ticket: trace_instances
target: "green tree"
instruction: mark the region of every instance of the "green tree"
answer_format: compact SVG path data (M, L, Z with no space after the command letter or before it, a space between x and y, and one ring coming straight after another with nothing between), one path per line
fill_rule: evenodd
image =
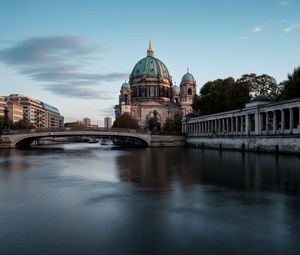
M20 120L14 123L11 123L11 126L10 126L12 130L30 129L33 129L34 127L35 126L31 123L28 124L27 121L26 121L23 119Z
M86 127L82 122L78 121L74 122L68 122L64 124L64 127L67 128L71 128L73 130L79 130L86 129Z
M237 84L233 77L229 77L225 79L219 79L212 81L210 81L203 85L200 91L200 95L195 97L192 104L193 110L199 115L203 115L221 112L242 108L243 108L245 103L249 102L250 98L249 93L249 88L243 84Z
M241 76L242 77L237 80L237 83L243 86L248 87L251 97L259 96L260 95L264 95L269 97L274 100L277 99L279 91L279 87L276 81L273 77L270 76L265 74L259 76L256 74L252 73L250 74L245 74Z
M165 123L163 127L163 131L167 133L180 133L182 130L182 125L181 120L182 122L182 116L180 114L176 114L173 119L168 118Z
M292 74L288 74L288 80L284 81L280 84L281 88L281 92L279 98L280 100L284 100L293 98L300 97L300 67L296 67L298 68L295 68Z
M120 116L121 117L116 118L113 124L113 128L123 128L136 129L140 129L140 125L139 127L137 120L132 117L129 113L125 113Z
M5 122L4 117L0 117L0 130L4 128ZM13 125L13 123L9 118L8 123L9 127L11 128Z

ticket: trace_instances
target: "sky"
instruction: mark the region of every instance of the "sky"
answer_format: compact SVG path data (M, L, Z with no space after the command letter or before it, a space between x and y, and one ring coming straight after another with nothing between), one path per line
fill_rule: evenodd
M114 117L114 105L118 103L118 97L121 85L129 76L135 64L145 56L150 37L155 56L164 62L172 76L173 83L179 84L188 67L196 79L198 94L202 85L208 81L232 76L237 80L241 75L251 73L272 75L278 83L286 79L288 74L300 65L300 0L294 0L171 0L100 0L0 0L0 95L4 96L17 93L23 94L57 107L65 117L65 121L76 121L88 116L93 123L102 126L104 117L109 116Z

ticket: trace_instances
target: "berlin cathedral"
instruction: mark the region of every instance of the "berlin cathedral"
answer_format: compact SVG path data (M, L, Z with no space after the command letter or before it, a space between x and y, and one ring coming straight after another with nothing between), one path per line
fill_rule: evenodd
M123 83L120 90L119 100L119 104L115 106L115 116L116 118L125 113L129 113L134 118L138 121L139 126L143 128L147 128L148 122L151 118L155 118L162 127L168 118L173 119L177 114L184 116L193 111L191 106L195 93L196 95L196 82L193 75L188 72L183 76L179 88L177 85L173 85L172 78L165 64L159 59L154 57L154 53L150 40L147 52L147 56L137 62L132 71L129 78L129 82Z

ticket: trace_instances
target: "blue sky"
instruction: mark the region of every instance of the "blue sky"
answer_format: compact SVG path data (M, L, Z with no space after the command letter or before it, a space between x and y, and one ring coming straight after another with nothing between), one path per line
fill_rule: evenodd
M250 1L232 0L189 0L185 1L157 0L148 1L94 0L0 0L0 96L19 92L58 107L67 121L80 120L84 117L90 117L94 122L102 126L104 116L114 116L113 105L117 104L120 86L129 75L136 62L145 56L149 38L151 38L155 56L164 62L168 68L174 82L178 85L188 66L197 81L197 92L206 81L232 76L238 78L245 73L269 74L279 82L286 79L287 74L300 64L300 0L254 0Z

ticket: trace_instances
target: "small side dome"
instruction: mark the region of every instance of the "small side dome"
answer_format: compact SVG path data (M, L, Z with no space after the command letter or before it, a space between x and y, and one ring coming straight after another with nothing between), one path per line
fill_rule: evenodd
M129 89L130 88L129 84L125 81L122 85L121 88L124 89Z
M193 75L189 73L189 71L187 71L187 73L182 77L182 81L180 82L184 83L189 82L194 82L195 81Z
M180 93L180 88L176 85L175 84L172 88L173 93Z
M272 100L267 96L265 95L260 95L258 96L257 96L250 100L252 101L249 102L253 103L251 102L268 102Z

